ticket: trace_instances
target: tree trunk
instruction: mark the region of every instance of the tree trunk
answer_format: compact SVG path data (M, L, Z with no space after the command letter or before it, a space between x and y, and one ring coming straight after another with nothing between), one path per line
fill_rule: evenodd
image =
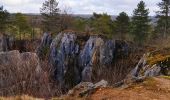
M22 39L21 32L19 29L20 41Z

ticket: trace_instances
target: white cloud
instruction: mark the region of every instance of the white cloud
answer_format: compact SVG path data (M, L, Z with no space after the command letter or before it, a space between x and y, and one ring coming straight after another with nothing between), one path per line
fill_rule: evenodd
M140 0L56 0L59 1L59 7L63 9L63 8L68 7L66 8L71 8L72 10L71 12L79 14L91 14L94 12L100 13L107 12L108 14L117 15L121 12L124 11L128 13L130 15L132 14L134 7L135 9L137 5ZM0 5L4 5L5 9L6 9L10 12L15 12L32 13L39 13L39 10L42 5L42 3L46 0L0 0ZM149 14L153 16L158 9L156 5L157 3L161 1L162 0L143 0L146 2L147 8L149 8L151 13Z

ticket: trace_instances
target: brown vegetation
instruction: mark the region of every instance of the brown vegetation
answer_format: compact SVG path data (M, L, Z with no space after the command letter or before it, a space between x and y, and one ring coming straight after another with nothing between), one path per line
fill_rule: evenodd
M109 100L128 100L169 100L170 96L170 81L166 79L162 78L150 78L145 81L139 84L134 84L131 86L127 88L121 89L123 88L114 88L116 89L110 88L102 88L98 89L95 93L90 96L89 99L94 100L104 100L102 99Z

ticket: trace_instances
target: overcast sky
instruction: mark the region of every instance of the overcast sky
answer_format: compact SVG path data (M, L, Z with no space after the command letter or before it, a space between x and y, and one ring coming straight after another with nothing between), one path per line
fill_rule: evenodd
M76 14L92 14L93 12L102 13L104 12L113 15L117 15L121 12L124 11L130 15L132 15L133 9L136 8L137 5L140 0L56 0L59 1L59 7L62 8L71 8L70 12ZM4 8L8 10L9 12L14 13L18 12L27 13L39 13L40 9L40 8L45 0L0 0L0 5L4 5ZM150 15L154 15L155 13L158 9L156 5L157 3L161 1L162 0L142 0L146 2L147 8L151 9L150 10Z

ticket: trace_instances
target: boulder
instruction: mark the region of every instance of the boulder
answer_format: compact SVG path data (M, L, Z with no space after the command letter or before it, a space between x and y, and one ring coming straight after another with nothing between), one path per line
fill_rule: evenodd
M41 74L41 67L39 65L39 61L38 56L34 53L29 52L23 53L19 53L19 51L15 50L14 51L4 52L0 52L0 87L0 93L6 92L10 93L16 91L20 91L19 89L23 90L22 92L26 91L26 87L29 87L30 85L30 89L32 86L36 86L37 81L39 78Z
M95 88L107 87L108 86L108 82L104 80L101 80L101 81L95 84L94 87Z
M102 81L95 83L97 84L94 84L90 82L82 82L75 86L73 89L69 90L68 94L67 95L74 97L81 97L86 96L94 92L96 89L106 87L108 86L108 82L104 80L100 80Z

